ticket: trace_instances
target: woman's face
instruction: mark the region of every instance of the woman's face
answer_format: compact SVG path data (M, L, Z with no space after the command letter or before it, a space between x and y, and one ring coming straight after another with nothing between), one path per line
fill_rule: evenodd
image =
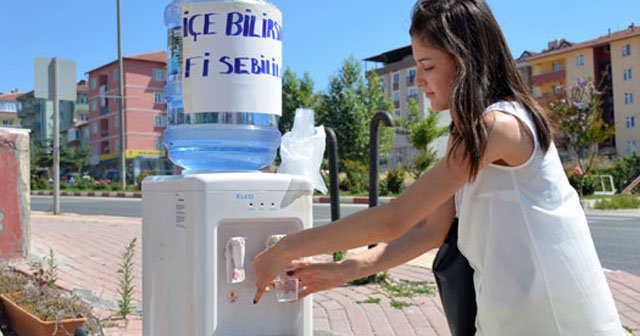
M437 111L449 109L449 104L452 84L456 73L455 65L450 55L442 51L432 47L417 37L412 37L412 46L413 56L416 63L416 85L425 93L426 97L430 100L432 108Z

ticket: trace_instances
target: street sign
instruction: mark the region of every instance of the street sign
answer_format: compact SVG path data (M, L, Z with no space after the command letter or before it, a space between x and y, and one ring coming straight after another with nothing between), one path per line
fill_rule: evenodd
M77 98L76 85L76 65L75 61L50 58L35 58L35 66L34 70L35 78L35 87L34 94L36 98L54 100L54 92L59 100L71 101L75 102ZM57 78L57 88L54 84Z

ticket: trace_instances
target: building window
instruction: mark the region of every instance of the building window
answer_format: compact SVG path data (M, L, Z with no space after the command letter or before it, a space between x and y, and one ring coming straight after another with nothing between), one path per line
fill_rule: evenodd
M416 87L410 87L408 91L407 101L409 101L411 99L418 100L418 96L417 89Z
M631 45L627 43L622 46L622 56L629 56L631 53L631 48L630 50Z
M552 65L552 72L560 71L561 69L561 63L559 62L554 62Z
M416 73L416 69L414 68L408 70L407 81L407 86L413 86L415 82Z
M96 124L95 122L91 124L91 132L92 134L96 134L97 132L97 122Z
M385 81L384 77L379 77L380 83L379 81L380 85L380 89L384 91L386 91L385 82Z
M633 153L637 153L637 148L636 141L634 140L628 140L627 143L627 151L629 155L632 155Z
M154 117L154 127L166 127L166 116L162 115L158 115Z
M90 88L92 89L96 89L97 87L97 81L95 77L93 77L92 79L91 77L90 84Z
M626 128L634 128L635 126L635 116L631 116L626 118Z
M120 138L117 138L115 141L115 152L120 152L121 148L121 143Z
M582 54L576 56L576 66L584 66L584 55Z
M94 99L91 103L91 111L96 111L97 109L97 101L95 100Z
M158 150L164 150L164 144L162 139L156 139L155 142L155 149Z
M400 92L398 91L394 91L392 97L393 103L396 109L400 107Z
M633 104L633 92L626 92L625 95L625 105L628 105Z
M13 125L13 124L12 120L3 120L2 122L3 126L9 126Z
M115 128L120 128L120 117L121 116L117 115L115 116L114 117L114 124Z
M160 81L164 81L165 79L165 71L161 69L153 69L152 72L152 76L153 80Z
M392 74L392 80L393 90L398 90L399 88L400 76L398 72Z
M113 72L113 75L114 81L119 81L119 69L115 69Z
M623 77L625 81L627 80L631 80L632 78L632 70L631 68L627 68L623 70L625 71L624 72Z
M164 99L163 94L162 92L154 92L154 103L158 104L159 103L164 103Z

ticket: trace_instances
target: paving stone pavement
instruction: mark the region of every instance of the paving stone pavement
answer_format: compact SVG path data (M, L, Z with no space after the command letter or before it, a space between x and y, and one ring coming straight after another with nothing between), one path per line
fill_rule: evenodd
M135 288L133 297L138 309L125 329L122 325L123 321L107 322L110 326L105 331L105 335L142 335L141 304L142 299L141 226L141 218L70 215L66 214L57 216L40 212L31 212L31 250L29 259L13 265L27 272L29 260L40 260L53 248L58 264L58 285L73 291L91 301L99 318L106 321L117 308L118 269L122 253L127 245L133 238L138 238L134 260ZM381 288L376 285L342 287L313 295L314 336L375 335L383 336L402 335L450 335L438 296L434 294L400 299L410 305L402 309L393 308L389 298L382 294ZM622 271L607 271L606 275L619 311L623 325L635 336L640 336L640 277ZM404 265L391 269L389 273L393 279L433 282L433 275L429 269L434 253L430 252ZM380 303L357 303L371 298L380 298Z

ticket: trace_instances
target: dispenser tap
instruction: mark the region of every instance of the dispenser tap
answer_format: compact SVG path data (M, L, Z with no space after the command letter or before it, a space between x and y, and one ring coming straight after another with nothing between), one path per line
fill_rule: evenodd
M224 251L224 255L226 262L227 279L228 283L242 283L245 279L244 259L245 255L245 239L242 237L233 237L228 240Z

